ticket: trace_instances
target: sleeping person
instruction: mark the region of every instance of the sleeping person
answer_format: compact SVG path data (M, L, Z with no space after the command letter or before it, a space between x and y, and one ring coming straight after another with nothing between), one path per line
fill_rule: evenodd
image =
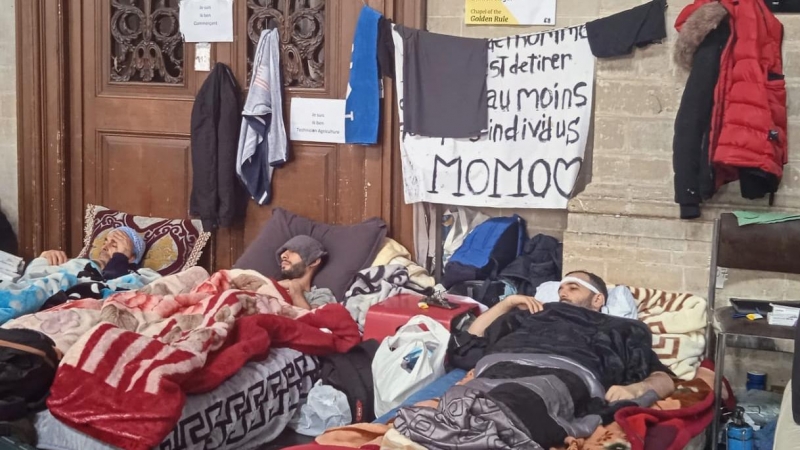
M419 407L404 408L399 411L395 427L414 442L439 448L480 449L518 448L539 449L565 445L567 438L587 438L601 425L613 422L613 413L625 406L649 406L674 392L672 374L652 350L652 335L646 325L637 320L616 317L600 313L608 295L605 284L601 278L589 272L577 271L564 276L559 289L559 302L543 304L534 298L516 295L508 297L477 318L466 331L457 331L452 334L447 357L453 366L466 370L475 369L475 378L463 385L453 386L446 392L437 408Z
M65 253L59 250L50 250L46 251L29 263L21 277L12 283L0 283L0 324L22 315L37 312L51 297L63 297L62 302L73 296L77 298L104 298L116 291L138 289L160 277L158 273L150 269L138 267L145 253L145 245L143 240L135 230L125 226L114 229L107 234L97 257L93 259L77 258L68 259Z
M305 235L299 235L292 238L279 248L276 253L280 266L282 279L277 283L289 293L294 305L308 310L330 303L335 303L336 299L331 290L326 288L318 288L313 285L313 278L324 263L327 253L323 245L312 237Z

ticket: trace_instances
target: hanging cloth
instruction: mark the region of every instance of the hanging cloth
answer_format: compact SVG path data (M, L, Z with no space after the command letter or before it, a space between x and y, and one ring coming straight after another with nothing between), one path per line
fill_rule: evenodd
M350 74L346 99L345 138L345 143L370 145L377 143L380 114L380 89L378 71L378 56L377 52L378 36L378 24L381 16L377 11L367 6L363 6L356 27L353 43Z
M268 204L271 200L271 180L274 167L284 164L288 158L287 138L283 118L280 69L279 36L277 29L262 30L256 51L250 88L244 108L236 163L237 173L252 198L260 205Z
M455 138L475 138L488 130L488 99L487 94L488 50L488 40L450 36L395 25L395 29L403 40L404 55L403 64L403 131L430 137Z
M193 178L189 209L190 215L201 219L204 230L210 231L219 227L230 227L235 220L243 216L244 209L240 201L241 189L237 181L235 168L241 106L239 98L240 89L230 68L224 64L217 63L199 90L191 114L191 153Z
M392 28L394 24L388 19L381 17L378 26L378 33L377 54L380 72L381 76L395 79L395 54Z
M665 20L666 0L654 0L646 4L603 18L586 23L586 26L590 47L594 56L600 58L606 58L626 55L631 53L634 47L644 47L656 42L660 42L666 38L666 24Z

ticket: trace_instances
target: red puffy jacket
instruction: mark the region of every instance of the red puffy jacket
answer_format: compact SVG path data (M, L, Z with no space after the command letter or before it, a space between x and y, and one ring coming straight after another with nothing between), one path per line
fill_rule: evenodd
M729 12L731 35L720 62L720 73L715 92L709 144L709 159L714 168L716 188L740 178L740 169L754 169L774 178L776 189L782 175L783 167L787 162L787 124L786 91L782 63L781 47L783 36L783 26L761 0L718 0ZM682 11L676 22L676 28L680 29L684 22L701 6L716 0L696 0Z

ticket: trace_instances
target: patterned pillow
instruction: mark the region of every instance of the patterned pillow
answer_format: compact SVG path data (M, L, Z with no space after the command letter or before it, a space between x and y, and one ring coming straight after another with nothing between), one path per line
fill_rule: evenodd
M145 241L145 254L140 266L154 270L165 276L185 270L196 265L210 237L210 232L204 232L200 220L175 220L137 216L95 205L88 205L85 218L84 245L79 257L84 258L97 259L106 235L112 230L120 226L128 226L139 232Z

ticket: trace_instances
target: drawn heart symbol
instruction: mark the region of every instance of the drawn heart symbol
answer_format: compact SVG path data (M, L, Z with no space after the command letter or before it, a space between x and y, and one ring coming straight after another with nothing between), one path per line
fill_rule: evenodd
M574 187L575 181L582 167L583 158L577 157L569 162L561 158L556 161L554 173L554 180L557 191L565 198L569 199ZM564 185L570 185L569 190L565 191L561 186ZM564 177L564 183L560 181L561 177ZM573 167L577 162L577 166L573 169Z

